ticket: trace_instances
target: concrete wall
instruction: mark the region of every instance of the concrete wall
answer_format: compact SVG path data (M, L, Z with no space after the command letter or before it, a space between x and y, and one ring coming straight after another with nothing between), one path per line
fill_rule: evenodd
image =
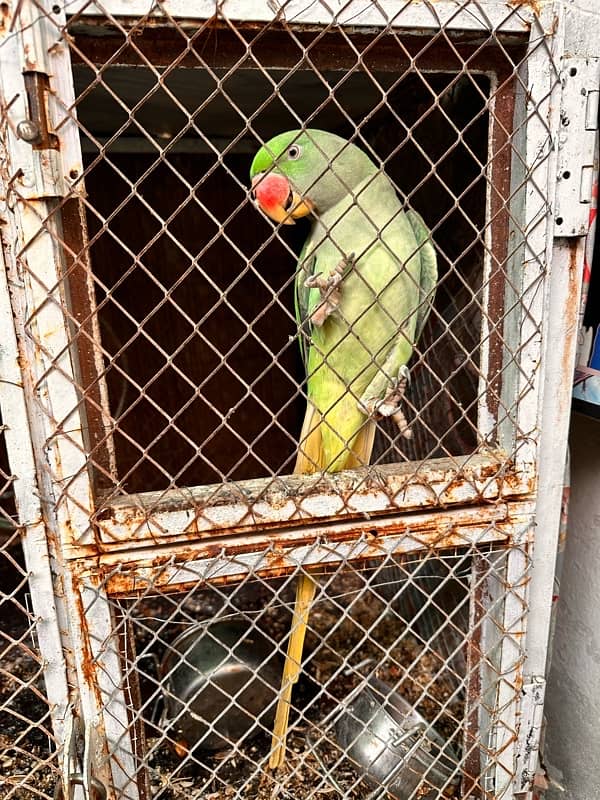
M571 496L569 510L567 542L563 558L552 660L546 698L547 725L544 758L550 777L564 787L564 793L555 784L548 793L549 800L600 800L600 422L574 413L570 435L571 457Z

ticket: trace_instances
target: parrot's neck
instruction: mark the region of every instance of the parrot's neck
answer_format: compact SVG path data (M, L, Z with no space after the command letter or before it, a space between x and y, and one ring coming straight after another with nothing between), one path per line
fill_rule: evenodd
M370 175L365 178L337 203L315 216L310 238L314 242L318 242L330 237L336 238L336 227L341 223L347 215L351 216L353 223L363 228L363 233L367 233L367 228L373 228L374 232L381 230L398 214L402 207L397 195L390 181L384 173L378 172Z

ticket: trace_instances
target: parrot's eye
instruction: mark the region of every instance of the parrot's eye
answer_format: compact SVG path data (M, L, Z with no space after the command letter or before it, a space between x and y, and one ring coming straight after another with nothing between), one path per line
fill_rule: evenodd
M301 147L295 144L290 146L287 152L288 158L291 160L297 160L300 156L302 152Z

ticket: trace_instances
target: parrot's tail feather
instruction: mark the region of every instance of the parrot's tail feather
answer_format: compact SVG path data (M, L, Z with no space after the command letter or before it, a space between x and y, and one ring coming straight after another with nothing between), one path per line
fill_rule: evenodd
M281 687L276 710L269 763L270 769L276 769L284 765L286 752L286 741L293 686L298 680L301 671L303 647L310 611L317 585L310 575L300 574L298 578L293 620L283 672ZM309 400L301 432L295 469L295 474L309 474L328 468L323 445L322 427L328 424L315 406ZM335 457L335 469L362 467L370 463L377 423L372 419L365 420L348 448Z
M352 469L367 466L370 462L376 430L376 424L374 420L365 420L351 443L345 445L339 436L335 436L334 446L340 450L332 459L331 453L326 454L324 445L323 430L328 423L323 421L323 417L316 407L309 402L303 424L294 472L296 474L311 474L321 470L336 471L343 469Z
M294 470L294 474L311 474L323 469L323 454L321 430L320 426L321 422L321 414L309 400L300 437L296 462Z
M291 703L292 687L298 680L301 670L302 654L310 609L317 589L317 583L308 575L300 573L296 586L296 596L294 613L282 679L282 686L275 717L269 766L272 770L283 765L285 759L286 741Z
M367 466L370 462L376 430L376 422L372 419L368 419L362 426L353 443L344 466L347 469L353 469Z

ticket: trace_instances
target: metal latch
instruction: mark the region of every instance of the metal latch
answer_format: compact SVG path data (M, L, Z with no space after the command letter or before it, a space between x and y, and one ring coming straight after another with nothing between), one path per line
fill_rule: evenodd
M562 90L558 139L558 159L554 214L555 236L581 236L586 234L589 226L589 214L591 205L596 135L598 128L598 105L600 93L600 58L564 57L562 64L561 78Z
M543 718L543 712L546 683L544 678L537 676L531 676L523 686L521 696L521 717L517 742L516 759L516 768L514 782L514 794L524 793L530 790L536 772L538 754Z
M4 111L6 117L8 162L11 175L10 189L18 199L26 202L66 196L71 190L67 179L75 169L79 177L81 167L80 160L69 153L67 170L63 170L64 144L76 142L76 125L70 118L71 96L64 91L64 84L69 82L66 70L70 69L66 47L53 47L63 34L45 0L24 0L7 6L9 17L4 21L8 29L16 33L2 40L2 70L0 74L1 92L7 102ZM60 98L53 90L52 80L61 90Z
M17 133L19 137L30 144L35 150L58 149L59 144L57 135L49 131L47 97L49 90L49 79L47 74L31 71L23 73L23 77L27 96L28 117L17 124Z

